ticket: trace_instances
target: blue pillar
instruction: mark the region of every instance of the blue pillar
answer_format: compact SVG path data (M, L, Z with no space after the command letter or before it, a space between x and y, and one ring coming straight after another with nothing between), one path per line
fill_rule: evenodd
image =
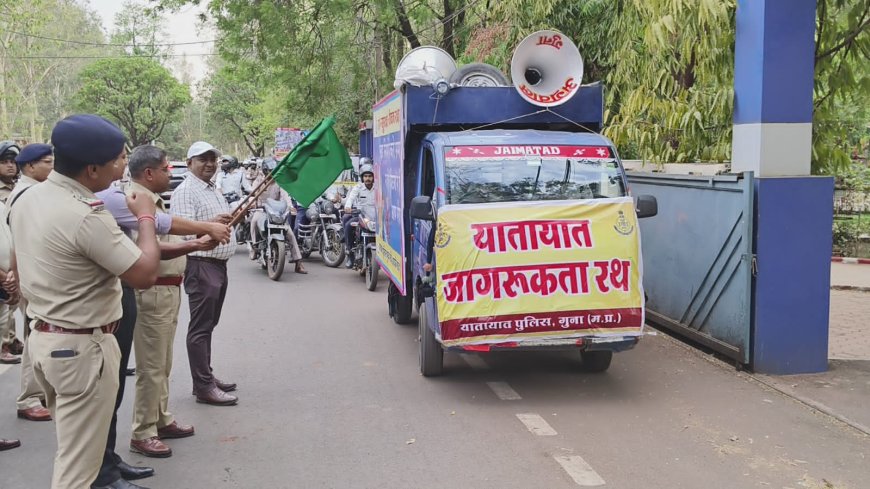
M814 72L815 0L738 0L736 20L735 60L735 98L732 164L732 172L753 171L756 177L755 226L755 248L757 271L753 294L752 368L759 372L779 374L818 372L827 370L828 321L830 289L830 262L832 242L833 182L832 178L810 177Z

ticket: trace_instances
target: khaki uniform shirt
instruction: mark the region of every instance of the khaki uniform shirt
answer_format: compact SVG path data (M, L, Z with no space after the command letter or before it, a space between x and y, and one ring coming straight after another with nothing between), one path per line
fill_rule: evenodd
M9 197L3 201L9 205L15 198L19 194L26 189L40 182L26 175L22 174L11 193L7 196Z
M0 219L0 270L6 271L10 271L13 245L11 231L5 219ZM0 202L0 216L5 216L6 210L6 205Z
M158 274L159 277L174 277L183 275L186 265L186 256L181 256L176 258L167 260L161 260L159 265ZM164 200L158 194L151 191L145 187L134 181L128 185L127 193L137 192L143 195L149 195L155 203L158 213L167 214ZM167 234L162 234L158 236L158 241L166 243L176 243L185 241L181 237Z
M4 182L0 182L0 202L5 203L12 192L16 184L8 184Z
M28 301L27 315L51 324L71 329L98 327L120 319L122 315L120 275L127 271L143 253L119 228L110 213L104 210L102 204L91 191L76 181L53 171L46 181L30 190L19 198L10 212L22 294Z

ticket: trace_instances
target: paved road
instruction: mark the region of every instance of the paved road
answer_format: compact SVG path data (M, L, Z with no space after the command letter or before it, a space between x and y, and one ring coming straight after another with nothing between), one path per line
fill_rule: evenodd
M153 464L159 475L142 483L153 488L554 488L572 488L604 484L604 488L865 488L870 486L870 439L661 335L647 337L636 350L617 355L608 374L592 375L581 372L576 354L504 353L486 357L446 354L446 376L429 380L417 374L416 327L395 325L386 315L385 283L374 293L366 292L360 279L350 272L325 268L315 260L308 264L309 276L288 275L274 284L240 252L230 263L231 285L223 320L217 332L213 363L219 377L239 382L240 405L228 408L199 405L193 401L182 334L176 342L176 370L171 383L171 406L180 421L196 425L196 437L169 442L176 454L168 460L147 459L126 451L129 423L122 423L120 452L129 462ZM0 422L0 435L23 439L23 448L0 454L0 488L31 489L48 486L54 441L52 423L36 424L15 419L13 399L17 386L18 367L0 369L0 391L4 399ZM130 420L129 401L120 416ZM187 312L184 308L180 332L185 330Z

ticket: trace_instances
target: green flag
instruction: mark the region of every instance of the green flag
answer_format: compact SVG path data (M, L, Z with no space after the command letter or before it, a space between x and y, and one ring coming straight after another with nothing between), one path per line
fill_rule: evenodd
M302 205L307 207L329 187L343 170L352 169L352 164L349 154L339 140L332 127L335 122L333 116L324 119L285 156L272 173L276 183Z

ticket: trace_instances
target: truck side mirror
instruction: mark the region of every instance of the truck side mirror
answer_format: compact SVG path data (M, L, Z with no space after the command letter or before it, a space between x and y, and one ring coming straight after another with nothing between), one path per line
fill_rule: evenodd
M412 199L410 207L410 216L412 219L416 219L428 221L435 221L434 213L430 197L423 195L421 196L417 196Z
M636 209L637 217L640 218L652 217L657 215L657 200L655 196L649 195L638 195L636 202Z

